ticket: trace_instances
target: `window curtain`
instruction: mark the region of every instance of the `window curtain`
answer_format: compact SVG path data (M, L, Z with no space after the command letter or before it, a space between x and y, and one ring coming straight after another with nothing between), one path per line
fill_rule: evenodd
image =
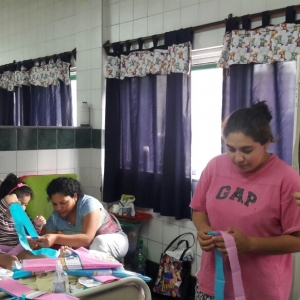
M293 141L294 119L294 115L296 91L296 61L290 61L288 62L277 62L273 64L250 64L244 65L240 64L232 65L227 69L224 70L223 81L223 91L222 114L223 120L233 111L240 108L247 107L256 102L265 100L272 111L273 117L271 124L273 134L276 142L271 144L269 150L291 165L292 163ZM223 151L225 151L225 147L223 144Z
M222 115L223 119L236 109L248 106L256 102L265 100L272 110L273 117L271 124L276 143L271 144L270 151L275 153L289 164L292 164L293 143L294 125L294 115L296 92L296 63L298 54L300 50L300 26L295 20L296 15L293 7L286 7L286 22L278 25L269 25L270 17L267 12L262 13L262 26L254 29L250 29L251 23L247 16L242 17L242 29L239 29L240 25L237 17L226 20L226 33L224 37L223 50L218 65L224 68L223 97L223 104ZM223 152L225 148L223 144Z
M59 59L43 65L35 66L33 61L25 61L17 64L11 64L0 68L0 110L1 112L0 125L25 126L73 126L72 113L72 97L69 71L70 63ZM62 58L70 60L70 55L67 54Z
M131 194L135 196L135 206L150 208L164 216L173 216L177 219L187 218L191 217L189 205L191 197L190 155L191 147L190 102L190 83L189 72L191 60L190 45L192 34L192 30L181 30L165 34L165 45L148 50L134 52L108 57L107 70L105 136L105 161L103 198L105 202L112 202L120 200L122 194ZM120 49L119 45L115 45L114 49ZM115 61L119 62L113 67Z

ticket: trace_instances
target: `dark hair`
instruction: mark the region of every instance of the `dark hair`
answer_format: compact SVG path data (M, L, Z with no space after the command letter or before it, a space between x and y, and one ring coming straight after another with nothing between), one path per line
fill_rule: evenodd
M0 189L0 199L2 199L6 196L10 194L16 194L17 198L18 198L24 195L27 196L33 197L33 192L31 188L22 181L19 177L12 173L11 173L6 176L6 177L1 184ZM17 186L20 185L19 187Z
M237 110L233 112L223 124L223 137L227 137L231 133L236 132L240 132L247 136L252 137L255 142L259 142L262 146L268 142L274 142L274 140L270 125L270 122L272 118L272 115L265 101L259 101L250 107Z
M64 194L62 195L73 197L76 193L79 197L83 195L79 181L72 178L66 177L58 177L60 178L53 179L49 184L47 188L47 192L49 199L50 200L51 200L51 196L57 193Z

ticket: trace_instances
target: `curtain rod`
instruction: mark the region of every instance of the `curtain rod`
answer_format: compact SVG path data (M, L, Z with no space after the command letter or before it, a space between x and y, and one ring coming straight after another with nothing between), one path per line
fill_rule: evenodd
M209 23L192 27L190 29L195 32L211 27L215 27L223 25L225 25L226 20L232 18L232 14L229 14L228 19L227 18L223 20ZM152 41L153 37L160 38L164 37L164 33L160 34L155 34L152 36L143 37L141 38L128 40L118 42L122 45L124 45L127 43L138 43L138 41ZM286 12L286 8L279 8L281 9L276 9L267 11L267 12L270 16L275 15L282 14ZM109 39L103 46L107 55L111 54L110 51L111 46L112 48L113 43L109 43ZM246 15L249 19L254 19L260 17L261 17L262 12L258 13L257 13ZM300 11L300 5L294 5L293 7L294 11ZM242 17L237 17L238 22L242 21Z

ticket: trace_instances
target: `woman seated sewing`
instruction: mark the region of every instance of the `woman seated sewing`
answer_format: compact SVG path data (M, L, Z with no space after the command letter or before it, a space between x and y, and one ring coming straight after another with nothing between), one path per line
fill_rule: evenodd
M60 177L51 181L47 188L47 192L49 199L52 203L54 211L47 221L45 229L46 234L35 240L30 241L31 247L50 247L56 244L76 248L81 247L85 247L92 250L97 250L111 254L115 258L120 261L126 254L128 250L128 240L127 236L109 213L98 200L90 196L83 194L79 182L71 178L64 177Z

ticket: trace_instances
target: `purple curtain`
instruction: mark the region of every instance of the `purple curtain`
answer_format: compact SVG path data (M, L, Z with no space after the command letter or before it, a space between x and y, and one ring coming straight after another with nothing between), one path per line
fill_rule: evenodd
M189 205L191 197L190 154L191 150L190 101L190 79L186 74L173 73L167 76L157 75L150 75L140 78L127 78L123 80L107 79L106 94L105 154L104 184L103 197L104 201L109 203L120 200L122 194L131 194L136 197L135 206L150 208L164 216L173 216L177 219L187 218L191 217ZM179 36L174 32L165 40L171 40L174 44L174 37ZM177 44L181 43L177 39Z
M0 89L0 125L8 125L12 126L15 125L14 122L14 114L15 116L14 105L15 101L14 100L14 93L11 91Z
M223 103L222 116L223 120L233 111L240 108L249 106L259 100L261 101L265 100L272 111L273 117L271 124L276 143L271 144L269 150L277 155L289 164L292 164L292 147L293 137L294 115L296 91L296 61L289 62L277 62L273 64L255 64L243 65L241 64L231 65L229 69L224 69L223 84ZM225 151L224 144L222 149Z

